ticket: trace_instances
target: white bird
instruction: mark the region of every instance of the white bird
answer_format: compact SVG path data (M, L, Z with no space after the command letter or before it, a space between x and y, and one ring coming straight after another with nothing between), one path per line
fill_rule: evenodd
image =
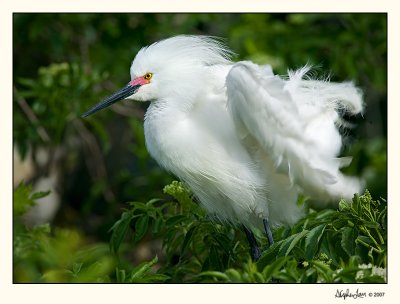
M343 198L349 199L362 190L362 184L357 178L344 176L339 169L349 164L351 158L338 158L342 145L342 139L338 129L344 123L337 111L357 114L363 111L362 93L352 82L332 83L326 80L313 80L306 75L310 68L306 66L296 71L289 71L288 77L282 78L274 74L270 65L261 66L248 61L231 62L232 52L217 39L209 37L181 35L160 41L141 49L136 56L130 68L131 80L127 85L86 112L84 118L124 98L150 103L144 119L144 129L147 149L160 166L171 172L188 185L203 207L217 219L236 225L243 225L251 247L252 258L256 260L260 253L251 229L264 227L271 245L272 241L270 226L293 225L304 215L303 207L296 205L299 192L309 196L322 206Z

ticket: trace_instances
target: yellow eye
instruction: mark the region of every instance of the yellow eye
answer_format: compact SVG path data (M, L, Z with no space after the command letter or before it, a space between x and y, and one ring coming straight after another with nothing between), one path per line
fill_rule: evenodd
M149 80L151 79L153 74L151 73L147 73L144 75L144 79Z

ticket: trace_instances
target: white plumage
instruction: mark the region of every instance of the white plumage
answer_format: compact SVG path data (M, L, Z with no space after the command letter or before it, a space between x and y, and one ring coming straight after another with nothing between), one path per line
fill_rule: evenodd
M262 227L262 218L268 218L271 225L293 224L303 215L303 209L295 204L299 193L304 192L322 205L344 198L349 199L363 187L357 178L345 176L339 171L341 167L349 164L349 158L338 158L342 145L342 139L338 131L341 120L337 110L344 110L353 115L363 111L362 93L350 82L340 83L308 79L308 66L290 73L287 79L274 75L270 66L262 66L246 61L234 63L230 60L232 53L217 40L201 36L178 36L158 42L140 50L132 64L130 90L123 96L134 100L151 102L145 116L144 128L147 148L152 157L163 167L177 176L189 186L204 208L219 219L235 224L241 223L248 227ZM122 98L118 95L86 113L88 115ZM142 76L151 73L149 82Z

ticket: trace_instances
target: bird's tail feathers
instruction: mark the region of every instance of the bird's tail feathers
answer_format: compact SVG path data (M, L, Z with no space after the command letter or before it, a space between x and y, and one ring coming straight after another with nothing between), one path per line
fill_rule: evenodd
M283 163L288 165L287 171L291 182L299 187L301 191L305 193L317 201L321 207L330 203L337 203L342 198L347 199L351 199L354 193L360 193L364 187L364 183L359 178L346 176L341 173L339 169L349 165L351 161L351 157L335 158L329 158L321 157L317 154L310 151L306 151L306 148L298 145L296 149L288 149L283 153L287 154Z
M352 157L337 158L336 153L341 149L341 141L334 138L339 137L338 131L333 131L335 127L351 128L352 124L343 119L340 114L354 115L364 112L363 98L361 90L355 86L353 82L346 82L340 83L330 82L330 77L316 79L311 65L307 64L300 69L293 71L288 71L288 77L285 81L284 90L289 93L291 100L304 124L305 129L309 131L299 138L290 140L283 140L281 151L284 153L290 179L293 183L298 185L306 193L315 199L321 205L336 202L341 198L350 199L354 193L360 193L364 187L364 183L359 178L346 176L341 173L339 169L350 165ZM326 139L331 142L327 144ZM322 118L324 122L320 123ZM278 158L282 158L281 154Z
M311 104L322 108L335 110L341 113L346 113L351 115L362 114L364 110L363 95L361 90L351 81L339 83L331 82L328 77L321 79L313 79L311 74L312 72L312 66L308 64L303 67L295 71L288 71L288 79L285 85L285 89L290 92L299 107L304 105Z
M340 118L339 111L344 110L355 115L363 111L362 93L351 82L341 83L332 83L327 80L313 80L308 74L312 67L308 65L294 72L290 72L287 79L271 75L269 70L247 62L235 64L227 78L227 83L229 107L236 124L248 132L259 144L264 152L271 157L277 168L278 172L288 174L292 184L298 186L308 195L321 202L337 201L341 198L350 199L354 193L360 193L363 184L356 178L346 177L339 170L350 163L350 158L337 158L342 146L342 139L337 127L337 122Z

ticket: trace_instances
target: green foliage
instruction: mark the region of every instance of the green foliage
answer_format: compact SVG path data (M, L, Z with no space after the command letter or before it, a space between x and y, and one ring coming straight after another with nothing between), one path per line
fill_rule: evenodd
M77 63L54 63L45 67L39 67L37 78L19 78L17 81L20 89L16 91L15 98L18 100L31 100L29 107L36 118L30 125L27 125L25 113L21 112L20 108L16 107L16 111L14 117L14 136L22 156L24 157L30 145L36 145L45 143L50 140L53 145L60 144L64 137L65 132L72 132L71 128L73 120L80 115L89 103L87 102L76 102L80 100L86 101L93 100L92 93L93 87L103 79L106 75L100 76L97 72L88 73L84 71L85 67ZM48 138L41 138L37 130L40 126L46 130Z
M115 266L115 260L108 250L107 246L101 243L90 245L84 243L81 235L78 231L59 228L51 228L50 224L39 225L32 227L26 227L21 218L27 207L33 204L35 200L38 200L49 193L31 193L30 187L22 184L14 191L14 260L14 282L106 282L110 281L108 274ZM25 206L23 212L21 212L21 206Z
M265 250L257 264L251 261L243 234L232 227L212 222L192 199L190 191L180 182L175 181L163 189L173 200L152 199L146 203L130 202L118 221L110 228L110 251L105 244L84 244L82 237L77 231L57 228L53 229L47 224L28 228L23 225L20 218L21 212L15 214L14 256L15 282L104 282L137 283L166 282L242 282L261 283L276 282L325 283L385 282L387 257L386 202L373 199L367 190L363 196L355 195L352 202L340 201L338 210L327 209L320 211L310 209L309 214L291 228L281 227L273 231L275 243ZM134 266L126 259L145 237L150 235L162 241L162 261L156 257L150 261L145 261ZM44 193L30 193L30 188L21 184L15 191L15 208L20 209L22 205L29 206ZM260 239L265 244L265 236Z
M34 173L24 184L15 184L14 203L14 282L361 282L382 282L386 268L386 203L383 198L387 197L386 90L386 14L33 14L17 13L13 15L14 89L13 126L14 146L23 158L32 158ZM157 166L146 151L143 128L143 115L147 105L122 102L88 119L82 120L79 115L129 80L129 64L140 47L175 34L202 34L224 37L228 46L238 54L234 60L252 60L261 64L271 64L275 72L286 75L288 68L297 68L309 62L320 66L334 81L353 80L364 92L367 109L363 118L355 122L360 126L347 133L355 140L349 151L347 143L343 154L354 156L352 165L345 170L347 174L361 176L376 200L372 199L368 193L354 198L352 203L341 201L339 210L310 210L306 217L292 228L282 227L273 231L276 243L270 248L263 248L263 255L258 263L251 263L246 239L241 231L212 220L194 201L191 192ZM56 171L58 178L57 190L62 203L53 223L26 227L24 216L47 192L32 193L32 184ZM258 232L258 243L267 244L266 238ZM49 156L44 160L39 154L42 149ZM304 203L305 198L299 198L298 203ZM145 247L146 254L138 254Z
M169 277L163 274L155 274L150 272L152 266L158 262L158 258L156 256L154 259L148 262L144 262L135 267L128 273L123 269L116 268L116 281L119 283L149 283L162 282L166 281Z
M232 228L211 222L204 213L190 198L190 193L180 182L174 182L164 188L165 192L174 197L175 201L152 200L145 204L137 203L130 203L131 209L126 210L113 228L111 239L111 248L118 248L128 229L129 221L136 220L132 246L148 232L163 239L163 247L166 253L165 261L159 271L169 277L168 282L243 282L264 283L273 281L286 282L384 282L386 277L385 273L387 252L386 243L386 201L373 200L368 191L362 196L355 195L352 202L340 201L338 210L329 209L317 212L311 209L307 216L291 228L282 227L274 231L275 243L264 251L263 255L257 263L251 262L245 240L240 236L235 234ZM139 224L143 218L146 225ZM179 259L174 261L174 255Z
M31 193L31 188L22 184L14 192L14 247L14 282L35 282L68 283L90 282L105 283L114 281L124 283L155 282L162 282L169 278L165 275L150 273L151 267L158 261L157 257L151 261L143 263L129 270L121 269L115 256L111 253L107 244L98 243L94 244L87 244L81 234L75 230L57 228L53 229L49 224L39 225L30 228L25 226L21 217L24 213L15 211L16 209L20 210L22 206L32 205L35 200L45 196L45 193ZM24 211L28 211L26 206Z
M131 237L130 246L138 243L146 234L150 234L155 238L161 238L163 245L164 256L163 265L160 270L169 277L168 281L177 282L182 282L194 276L202 270L213 269L221 270L236 263L235 256L239 254L243 254L244 248L235 238L235 233L233 228L210 222L205 213L192 199L190 191L180 182L175 181L164 188L164 192L172 196L173 200L152 200L144 204L139 202L127 203L131 207L123 212L120 220L113 225L110 245L112 251L117 252L123 240L128 234L128 227L132 227L133 233Z
M48 192L37 192L32 194L31 191L32 191L32 187L31 186L20 183L17 187L14 192L14 199L13 212L14 216L18 216L22 215L31 207L35 205L35 200L39 199L48 195L50 193Z
M220 282L294 282L310 283L321 282L332 283L385 282L387 253L386 240L387 233L386 226L386 203L372 199L370 194L367 190L363 196L355 195L352 202L342 200L339 204L339 210L325 210L318 212L311 210L309 214L291 229L282 227L274 232L275 243L265 251L257 263L246 262L241 270L228 269L223 272L205 272L200 275L211 277L211 281Z

